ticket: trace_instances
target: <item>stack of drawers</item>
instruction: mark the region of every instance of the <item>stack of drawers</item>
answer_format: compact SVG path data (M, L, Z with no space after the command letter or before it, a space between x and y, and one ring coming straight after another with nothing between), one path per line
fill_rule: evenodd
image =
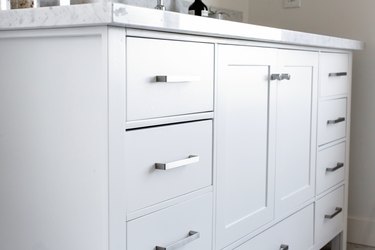
M345 204L347 195L345 189L345 183L347 168L347 126L349 78L349 55L336 53L320 53L319 77L320 87L318 126L318 147L316 177L316 191L317 197L315 213L315 243L318 245L323 245L344 230L346 208Z
M127 250L155 249L159 250L181 248L208 250L212 248L213 201L212 192L213 125L212 120L214 85L214 44L131 37L127 37L127 120L130 125L126 131L127 205ZM207 118L202 118L202 114L206 114ZM200 120L196 118L199 113ZM198 55L192 59L192 55Z

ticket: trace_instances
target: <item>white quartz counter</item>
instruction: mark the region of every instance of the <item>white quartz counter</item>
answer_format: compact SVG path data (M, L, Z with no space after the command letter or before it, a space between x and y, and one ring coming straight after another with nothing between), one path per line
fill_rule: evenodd
M99 3L95 4L87 4L67 6L47 7L43 8L18 10L0 11L0 30L34 29L39 28L71 27L86 26L110 25L155 30L228 38L298 45L354 50L359 50L364 48L364 43L359 41L328 36L299 32L242 23L218 20L209 18L192 16L184 14L137 7L118 3Z

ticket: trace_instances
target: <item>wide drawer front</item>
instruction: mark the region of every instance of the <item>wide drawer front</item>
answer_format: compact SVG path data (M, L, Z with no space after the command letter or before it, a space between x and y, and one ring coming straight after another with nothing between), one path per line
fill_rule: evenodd
M344 180L345 174L346 162L345 162L346 142L341 143L325 149L318 152L317 167L317 193L319 194L331 187L339 183Z
M320 64L319 68L320 72L320 92L321 96L327 96L342 95L347 94L348 90L349 82L349 58L348 54L328 53L320 53Z
M331 239L343 230L344 220L344 186L341 187L333 191L322 198L316 202L315 217L315 242L319 244L319 243L324 244L328 243Z
M138 38L129 37L127 41L127 121L131 121L203 112L213 111L214 77L214 48L213 44L200 43Z
M338 99L325 101L321 101L319 105L319 114L318 135L318 139L319 145L322 145L344 137L346 136L346 124L347 116L346 107L347 103L346 102L346 98L341 98L343 99Z
M237 248L237 250L284 250L290 249L291 250L306 250L310 249L313 245L313 220L314 212L313 205L311 205L291 216L273 227L244 244Z
M140 218L133 221L128 222L128 250L189 250L212 250L212 194L210 193L200 197Z
M126 133L126 157L128 197L128 208L129 212L133 212L137 210L211 185L212 181L212 120L188 123L130 131Z

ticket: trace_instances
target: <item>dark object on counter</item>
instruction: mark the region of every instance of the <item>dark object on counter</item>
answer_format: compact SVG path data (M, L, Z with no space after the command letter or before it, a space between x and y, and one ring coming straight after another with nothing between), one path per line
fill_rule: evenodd
M208 16L208 9L206 5L201 1L203 0L195 0L193 4L189 6L189 14L193 15L202 16Z

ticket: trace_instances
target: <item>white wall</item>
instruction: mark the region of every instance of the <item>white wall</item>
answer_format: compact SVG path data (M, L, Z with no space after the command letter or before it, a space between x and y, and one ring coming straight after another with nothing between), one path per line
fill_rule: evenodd
M302 0L302 8L294 9L282 9L282 0L250 0L249 22L264 25L344 37L366 41L366 50L354 53L353 86L351 159L349 203L349 230L348 241L375 246L375 110L375 30L373 26L375 22L375 0Z

